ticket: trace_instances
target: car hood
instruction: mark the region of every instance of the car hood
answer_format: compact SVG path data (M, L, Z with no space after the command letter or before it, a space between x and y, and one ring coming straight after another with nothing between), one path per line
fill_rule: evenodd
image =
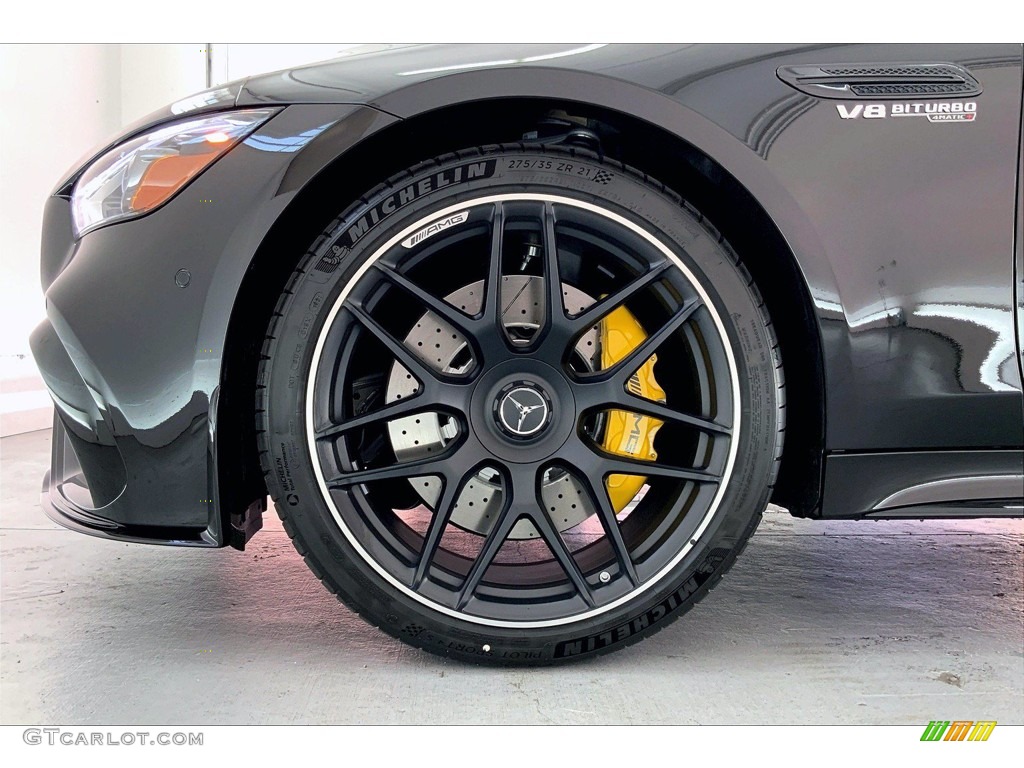
M672 90L679 80L772 57L785 50L806 52L827 46L669 44L455 44L359 47L332 60L251 77L241 84L237 105L315 103L359 103L387 110L387 106L379 103L387 95L430 80L489 70L532 68L574 70L626 81L655 90Z

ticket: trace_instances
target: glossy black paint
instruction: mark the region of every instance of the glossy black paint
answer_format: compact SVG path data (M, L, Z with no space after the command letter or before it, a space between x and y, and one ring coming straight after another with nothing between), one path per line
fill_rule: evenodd
M830 459L826 476L823 516L831 518L854 518L869 513L873 516L890 516L892 511L876 510L879 502L891 494L908 488L953 477L964 478L983 476L1011 476L1024 478L1024 458L1019 450L980 450L976 451L887 452L866 454L837 454ZM941 505L928 510L919 509L917 517L946 516L968 517L973 516L994 516L991 510L976 511L952 505L943 514ZM999 505L999 516L1009 513L1020 517L1022 511L1019 498L1015 509L1004 511L1003 504Z
M63 197L51 197L45 210L42 266L48 318L33 334L32 347L65 430L78 440L107 450L90 465L83 461L98 516L119 525L116 533L124 538L152 539L151 526L176 528L166 542L183 540L183 529L199 541L224 545L231 514L247 508L254 498L232 499L232 508L223 508L217 468L217 415L226 333L237 289L262 238L301 185L294 178L306 172L299 152L278 151L273 141L354 124L350 137L335 129L335 140L357 142L365 128L388 118L356 106L324 106L282 111L209 169L163 207L143 217L93 231L76 242L71 239L69 202ZM97 494L103 478L126 478L123 487ZM192 273L187 288L179 287L174 278L181 268ZM65 523L70 513L65 503L55 513ZM90 527L80 513L75 521L79 527Z
M288 270L282 231L314 197L334 216L352 197L330 198L337 168L375 183L374 167L388 168L389 135L415 141L417 128L452 110L514 99L621 115L664 132L709 179L737 185L757 203L794 259L818 344L786 352L805 356L822 388L820 414L804 438L808 447L799 462L825 471L804 472L805 503L792 505L799 514L858 515L863 504L837 501L849 455L911 450L918 459L905 467L907 485L959 471L950 454L985 463L1024 447L1019 335L1014 316L1024 314L1020 235L1021 45L711 46L427 46L359 56L249 79L145 118L108 146L163 121L240 105L281 105L283 110L156 212L72 239L67 198L80 167L61 180L46 207L41 265L49 317L32 343L65 425L83 441L108 449L86 474L97 495L112 498L99 515L121 527L95 533L179 543L180 536L136 535L158 526L184 527L208 545L227 543L232 519L263 493L251 440L252 401L243 397L255 350L237 351L255 316L244 304L280 291L268 275ZM798 92L777 77L779 67L843 63L949 62L965 68L980 82L977 119L969 124L934 124L922 119L843 119L837 108L871 100L829 101ZM102 483L122 472L126 491L99 493ZM173 276L184 267L193 275L187 288L178 288ZM316 232L290 232L304 249ZM452 125L452 133L465 137L472 128ZM864 498L885 496L881 484ZM290 136L294 151L277 151Z

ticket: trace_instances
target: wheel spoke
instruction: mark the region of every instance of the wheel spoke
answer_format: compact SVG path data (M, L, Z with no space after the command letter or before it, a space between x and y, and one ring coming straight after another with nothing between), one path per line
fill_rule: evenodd
M571 318L574 329L577 333L584 331L594 326L621 305L641 292L664 275L672 264L665 260L651 266L649 270L614 293L600 300L583 311Z
M511 492L503 494L503 507L486 539L464 582L457 600L456 610L462 610L468 603L487 570L493 562L505 541L518 521L524 516L521 511L515 511Z
M415 283L392 267L378 261L375 265L388 280L406 292L413 298L422 303L424 307L443 319L458 330L466 340L472 342L473 338L472 328L475 324L472 319L445 300L437 297Z
M695 311L702 305L701 301L695 299L681 306L663 326L646 338L621 359L608 369L587 377L602 381L614 381L623 388L631 375L673 334L688 321Z
M674 422L687 425L709 433L723 435L731 435L732 428L712 420L679 411L660 403L648 400L629 394L626 401L620 401L619 406L625 410L669 422Z
M639 397L625 390L607 393L595 386L595 392L589 394L589 402L586 395L579 396L576 401L586 410L602 409L606 410L613 409L650 417L666 422L673 422L693 427L708 433L727 436L732 434L731 428L716 421L676 410L664 404ZM586 391L586 387L580 387L579 390Z
M340 475L327 479L326 483L329 488L344 488L366 483L383 480L407 479L411 477L430 475L443 475L445 461L451 456L454 451L450 450L441 454L404 462L395 463L384 467L344 471Z
M558 262L558 256L555 229L556 220L553 205L549 202L544 204L542 219L542 244L544 263L544 273L546 301L544 312L544 331L548 332L551 328L566 324L566 317L562 292L562 284Z
M422 412L433 412L436 408L436 404L422 396L423 387L420 392L405 399L397 400L369 413L347 419L340 423L328 426L318 431L315 436L317 440L327 440L342 434L383 421L391 421L402 417L416 415Z
M721 480L721 475L701 470L676 467L656 462L645 461L624 456L614 456L602 453L601 464L604 478L611 474L620 474L636 476L653 476L700 483L718 484Z
M527 515L544 540L572 583L580 596L589 607L594 607L595 603L592 592L582 572L556 527L548 516L544 507L539 505Z
M504 505L465 581L458 599L457 609L462 610L472 597L480 582L515 525L524 518L532 522L580 596L589 607L595 606L593 594L582 572L552 521L547 515L538 497L536 485L538 473L533 467L516 467L507 477L503 487Z
M596 485L589 477L573 473L577 480L581 482L593 502L606 535L620 565L630 582L634 587L639 585L640 581L630 554L620 530L615 510L612 506L603 481L599 479Z
M466 474L446 474L442 476L443 488L439 498L434 507L433 516L427 530L422 547L419 560L410 586L415 590L420 587L428 572L446 527L455 508L458 498L466 479Z
M496 203L493 215L492 228L486 287L484 295L483 318L491 323L498 336L503 339L507 338L505 333L503 321L503 308L501 299L504 223L504 213L501 205Z
M415 355L403 342L394 336L362 308L350 302L345 304L345 308L358 320L360 324L384 345L388 350L405 368L411 372L420 374L418 378L423 383L431 379L447 383L452 381L453 377L446 376Z
M574 469L574 473L593 483L595 478L606 479L609 475L618 474L643 477L648 476L664 477L681 481L691 481L699 483L717 484L721 482L721 475L712 472L691 468L684 468L607 452L592 443L585 437L577 437L567 443L563 451L564 460Z

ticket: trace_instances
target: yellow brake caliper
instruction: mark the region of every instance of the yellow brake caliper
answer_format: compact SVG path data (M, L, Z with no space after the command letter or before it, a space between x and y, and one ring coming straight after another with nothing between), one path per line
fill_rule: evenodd
M663 424L661 420L621 410L612 410L607 412L603 449L612 454L631 457L646 461L654 461L658 457L653 445L656 434ZM613 366L644 340L648 336L632 313L624 307L618 307L600 323L601 363L603 370ZM653 355L628 379L627 388L631 393L641 398L662 403L666 402L666 394L654 377L654 369L658 356ZM617 513L623 510L647 481L645 476L613 474L607 478L607 488L612 506Z

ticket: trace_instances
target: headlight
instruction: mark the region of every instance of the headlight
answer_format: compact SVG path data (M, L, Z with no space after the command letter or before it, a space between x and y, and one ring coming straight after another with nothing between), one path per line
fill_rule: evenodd
M92 163L77 181L72 194L72 209L75 234L79 236L99 226L140 215L158 207L171 198L206 168L271 116L275 110L259 109L222 113L165 126L117 146Z

